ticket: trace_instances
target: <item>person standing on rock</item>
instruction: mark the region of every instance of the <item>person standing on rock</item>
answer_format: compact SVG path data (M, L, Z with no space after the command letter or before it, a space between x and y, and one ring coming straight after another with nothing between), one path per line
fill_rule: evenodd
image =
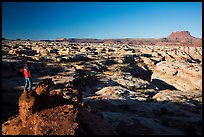
M30 92L32 89L32 78L29 68L28 63L26 63L24 67L25 68L20 69L20 72L24 74L25 82L24 90L25 88L26 90L26 91Z

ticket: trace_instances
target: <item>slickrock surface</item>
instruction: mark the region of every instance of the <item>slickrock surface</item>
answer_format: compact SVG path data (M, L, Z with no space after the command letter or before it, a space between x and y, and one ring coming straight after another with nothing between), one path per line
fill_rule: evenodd
M184 31L184 32L173 33L159 44L153 44L145 45L139 41L131 44L125 39L126 43L109 40L105 42L98 42L94 39L84 42L81 40L70 41L65 39L58 39L58 41L18 41L2 40L2 134L7 135L33 134L36 135L202 135L202 47L191 44L200 41L192 37L189 33ZM25 61L30 62L30 69L33 76L33 90L30 94L23 90L24 84L23 76L19 71L23 66ZM174 42L174 44L165 43L165 41L170 42ZM178 41L175 45L175 40Z
M183 90L194 90L196 89L202 91L202 66L201 64L193 63L182 62L174 61L172 62L168 61L164 61L157 64L151 78L153 79L151 80L157 79L162 80L169 84L174 86L176 89Z

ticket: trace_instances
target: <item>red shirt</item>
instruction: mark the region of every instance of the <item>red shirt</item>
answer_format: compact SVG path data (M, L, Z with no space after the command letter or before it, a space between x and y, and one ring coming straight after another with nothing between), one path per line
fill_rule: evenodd
M23 68L19 71L22 73L23 73L25 78L31 78L32 77L30 71L28 69L24 68Z

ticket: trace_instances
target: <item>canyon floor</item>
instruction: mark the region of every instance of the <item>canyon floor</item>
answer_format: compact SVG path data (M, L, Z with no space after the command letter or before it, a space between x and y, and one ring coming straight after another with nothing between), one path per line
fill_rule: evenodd
M202 47L168 46L163 45L157 46L118 44L108 45L104 44L88 43L77 43L30 41L14 41L4 40L2 44L2 134L9 134L64 135L79 135L83 134L102 135L196 135L202 135ZM29 62L32 75L33 85L33 90L35 90L37 84L45 79L51 79L53 83L49 90L49 96L37 102L42 107L31 114L27 120L30 122L30 126L23 126L22 117L19 110L19 98L23 95L24 80L24 76L18 71L23 67L25 62ZM81 102L77 104L70 100L70 91L78 90L82 97ZM58 96L52 98L53 94ZM41 104L45 104L43 108Z

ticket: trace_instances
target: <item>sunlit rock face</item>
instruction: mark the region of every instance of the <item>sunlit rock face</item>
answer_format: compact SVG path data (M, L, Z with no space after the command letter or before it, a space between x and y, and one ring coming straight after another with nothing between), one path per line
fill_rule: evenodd
M22 127L27 127L29 123L28 124L28 120L29 116L33 114L36 110L37 109L37 105L36 96L32 96L24 90L24 91L20 98L19 99L19 116L22 122Z
M176 89L183 90L194 90L196 89L202 91L202 66L199 64L183 62L177 62L179 61L172 62L168 61L164 61L157 64L155 69L151 77L152 81L153 79L157 79L162 80L169 84L174 86Z

